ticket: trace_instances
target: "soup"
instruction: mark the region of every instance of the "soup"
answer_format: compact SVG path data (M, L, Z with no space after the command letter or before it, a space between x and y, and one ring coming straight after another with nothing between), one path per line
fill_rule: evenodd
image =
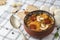
M30 29L34 31L40 31L38 32L48 29L53 26L54 22L54 21L53 17L48 14L44 12L38 12L40 13L36 13L28 14L30 15L26 16L25 21L26 26Z

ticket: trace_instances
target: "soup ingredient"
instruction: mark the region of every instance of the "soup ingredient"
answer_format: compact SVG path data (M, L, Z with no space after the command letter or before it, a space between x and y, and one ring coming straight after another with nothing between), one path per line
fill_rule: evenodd
M0 5L5 5L7 0L0 0Z
M12 5L14 8L22 6L22 3L18 2L17 3L13 3Z
M41 22L39 21L43 20L45 19L39 16L37 16L37 21Z
M44 20L45 19L41 17L40 20Z
M41 27L44 28L46 26L43 24L41 24Z
M49 16L45 13L41 14L43 15L39 15L45 19L49 18L47 17Z
M37 16L37 21L40 21L40 16Z
M40 31L40 23L36 21L31 22L28 26L31 28L29 29L36 29L33 31Z
M59 35L59 33L57 31L54 36L56 39Z
M32 11L39 10L39 8L33 5L29 5L27 6L25 11L31 12Z
M49 19L44 19L44 23L46 24L50 24L51 22L51 20Z
M30 20L35 21L36 20L36 16L32 15L30 18Z
M57 27L57 31L54 36L56 38L60 37L59 36L59 33L58 32L60 28L60 27Z
M48 15L47 13L44 12L43 13L39 13L38 16L37 13L36 14L34 13L32 15L28 16L28 18L26 19L26 23L27 23L28 28L30 28L30 29L34 29L33 31L42 31L42 30L45 30L48 29L49 27L52 27L52 24L54 24L54 21L52 17ZM28 20L27 19L28 19Z
M43 24L42 23L40 29L42 30L46 30L49 26L50 25L46 25L46 26Z
M30 29L32 29L32 30L36 29L36 25L32 24L30 24Z

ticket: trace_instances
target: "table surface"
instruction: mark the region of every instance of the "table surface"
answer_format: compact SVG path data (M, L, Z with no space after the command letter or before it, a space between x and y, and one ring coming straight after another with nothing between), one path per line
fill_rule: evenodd
M23 3L22 7L23 6L26 4L32 4L38 6L36 7L41 7L42 5L46 5L50 7L53 6L59 7L60 9L60 0L19 0L21 1L17 0L7 0L7 4L2 6L0 6L0 40L22 40L22 36L18 31L17 29L14 29L10 23L10 18L12 14L11 13L12 7L11 9L11 4L15 2L19 2ZM23 24L21 28L20 27L21 30L25 35L28 39L29 40L60 40L60 36L57 38L54 38L54 34L56 33L57 29L56 27L51 34L44 38L40 39L36 39L32 37L27 33L26 32L24 29ZM60 35L59 31L60 33L60 30L58 31L59 35ZM21 7L20 6L20 8L21 8Z

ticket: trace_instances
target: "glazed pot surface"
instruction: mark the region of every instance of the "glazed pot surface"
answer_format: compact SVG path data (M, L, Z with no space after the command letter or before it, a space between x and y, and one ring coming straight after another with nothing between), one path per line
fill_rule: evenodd
M52 27L44 31L38 32L39 31L34 31L30 29L26 26L25 20L24 20L24 24L25 26L24 27L27 33L31 36L37 38L42 38L47 36L54 30L55 24L55 19L53 15L48 12L41 10L38 10L31 12L26 15L24 19L27 17L31 15L32 15L32 13L44 12L46 12L46 13L54 18L54 23Z

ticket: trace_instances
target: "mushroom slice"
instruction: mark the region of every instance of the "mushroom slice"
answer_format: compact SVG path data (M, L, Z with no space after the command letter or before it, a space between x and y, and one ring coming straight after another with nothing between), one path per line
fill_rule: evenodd
M46 25L42 24L41 25L40 29L42 30L46 30L48 27L48 25L44 26Z
M37 21L40 21L40 16L37 16Z
M39 16L37 16L37 21L39 21L39 22L44 19L45 18L43 18Z

